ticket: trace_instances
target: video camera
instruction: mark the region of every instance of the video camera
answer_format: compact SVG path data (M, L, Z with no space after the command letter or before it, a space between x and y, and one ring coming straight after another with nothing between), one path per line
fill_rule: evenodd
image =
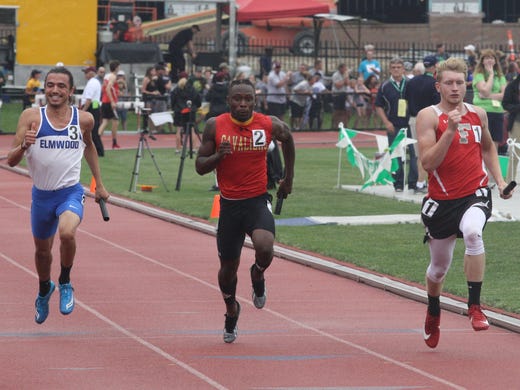
M144 134L148 134L149 136L152 140L156 140L156 138L149 131L148 127L148 123L149 115L151 111L151 108L142 107L138 107L138 115L140 115L142 119L142 123L141 127L138 131L144 135Z
M191 100L187 100L186 103L186 107L181 110L181 116L180 114L181 121L180 125L184 126L189 123L193 123L195 122L195 118L196 108L191 107L193 105Z

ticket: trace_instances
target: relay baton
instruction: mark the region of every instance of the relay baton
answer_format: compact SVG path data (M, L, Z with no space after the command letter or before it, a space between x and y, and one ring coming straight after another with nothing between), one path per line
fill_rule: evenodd
M274 214L276 215L280 215L281 213L282 208L284 199L282 196L278 196L277 199L276 203L275 208Z
M516 186L517 185L516 181L512 180L503 190L503 194L507 196Z
M110 218L109 215L106 205L106 203L104 199L100 199L99 204L102 216L104 221L109 221Z

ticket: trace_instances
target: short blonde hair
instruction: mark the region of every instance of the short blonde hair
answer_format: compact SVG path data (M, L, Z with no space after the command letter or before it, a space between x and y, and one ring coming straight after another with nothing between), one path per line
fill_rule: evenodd
M464 79L466 80L468 71L466 63L463 58L451 57L446 60L438 64L436 69L437 81L441 82L442 78L442 73L445 71L451 71L464 74Z

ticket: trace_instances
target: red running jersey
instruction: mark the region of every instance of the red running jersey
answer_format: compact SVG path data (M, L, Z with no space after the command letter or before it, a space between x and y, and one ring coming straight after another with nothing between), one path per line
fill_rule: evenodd
M246 122L242 123L234 120L228 112L216 117L216 145L217 151L223 141L230 141L233 153L224 157L218 164L216 169L218 184L223 198L236 200L251 198L261 195L267 191L267 162L266 158L269 145L272 139L272 119L268 116L254 112L252 118Z
M447 153L443 161L433 172L429 172L428 192L430 197L437 200L448 200L461 198L472 194L479 188L487 186L488 178L482 158L482 124L480 118L472 105L465 104L467 111L463 116ZM438 116L438 124L436 132L437 141L448 127L448 116L436 106L432 106Z
M102 103L110 103L110 100L106 91L107 91L108 83L108 77L103 80L101 99ZM112 95L116 103L118 102L119 92L119 84L116 82L114 82L111 89Z

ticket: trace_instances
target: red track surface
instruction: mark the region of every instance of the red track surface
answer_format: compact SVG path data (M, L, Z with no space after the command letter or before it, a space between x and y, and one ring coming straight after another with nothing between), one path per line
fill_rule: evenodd
M214 237L109 204L111 220L103 223L96 204L88 197L85 218L77 234L78 251L72 275L77 301L76 310L67 318L59 313L57 291L52 298L49 319L42 325L35 324L33 305L37 290L29 216L31 180L0 168L0 205L2 245L0 251L0 353L2 364L1 389L202 389L206 388L253 389L323 388L364 389L517 388L519 383L520 339L517 334L493 326L486 332L474 332L465 316L443 312L441 342L436 350L429 349L421 339L425 305L349 280L277 258L267 273L268 303L263 310L254 309L250 299L250 283L247 270L254 257L250 249L244 248L237 295L242 304L238 340L229 346L222 341L224 307L216 280L218 265ZM53 277L57 280L59 259L56 244Z

